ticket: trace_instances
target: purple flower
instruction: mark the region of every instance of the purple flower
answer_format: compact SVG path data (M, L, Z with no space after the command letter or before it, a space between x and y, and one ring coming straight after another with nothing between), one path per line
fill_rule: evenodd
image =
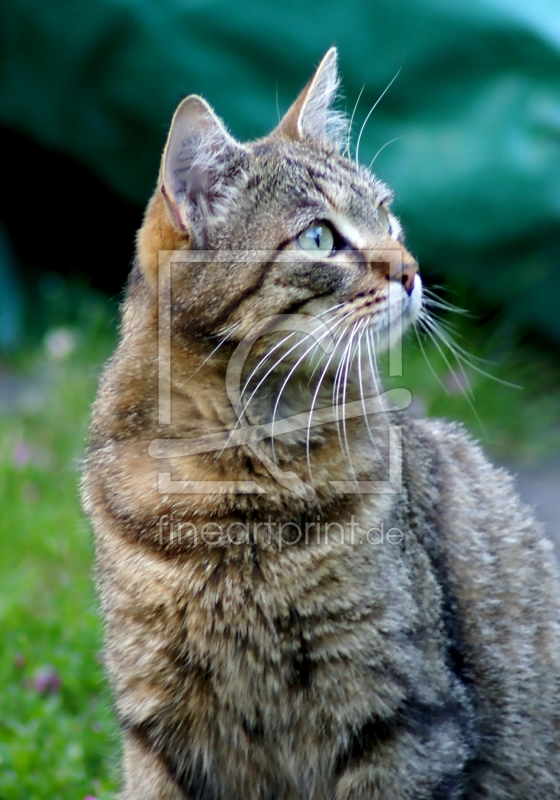
M34 690L43 694L54 694L60 689L61 681L59 676L53 666L47 666L40 669L35 673L33 684Z
M14 464L18 467L23 467L30 461L31 453L29 446L23 442L19 442L15 444L13 451L13 460Z
M469 380L465 372L458 370L450 370L445 378L444 383L450 394L454 395L459 394L467 394L470 390Z

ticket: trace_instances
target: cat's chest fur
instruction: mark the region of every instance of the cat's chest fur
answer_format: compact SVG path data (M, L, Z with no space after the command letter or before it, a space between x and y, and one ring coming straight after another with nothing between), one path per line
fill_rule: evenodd
M371 521L377 517L374 503L370 509L358 506L348 518L325 518L314 526L307 521L307 542L290 543L287 532L282 554L261 524L252 541L199 559L181 558L170 568L150 560L151 586L160 589L146 594L142 558L135 552L133 568L105 578L112 582L111 614L127 621L126 630L138 646L145 641L141 668L154 679L149 694L135 673L130 681L119 679L120 664L112 662L113 646L108 647L109 668L120 685L118 707L123 720L150 719L156 702L158 735L179 760L188 762L193 784L204 779L196 766L198 758L215 782L216 797L243 798L253 785L283 787L277 797L317 799L331 795L338 776L364 753L389 744L399 750L400 729L416 728L430 748L435 746L429 721L440 716L445 723L437 733L462 748L470 725L471 701L457 681L448 657L449 640L441 621L441 592L429 558L411 529L399 544L379 546L378 532L371 534ZM149 619L150 639L144 640ZM232 773L224 784L221 775Z

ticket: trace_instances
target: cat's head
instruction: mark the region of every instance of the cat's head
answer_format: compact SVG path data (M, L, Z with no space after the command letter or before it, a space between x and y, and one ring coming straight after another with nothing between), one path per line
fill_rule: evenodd
M345 141L343 118L331 109L338 84L336 49L329 49L313 77L271 135L250 143L237 143L203 98L192 95L184 99L175 112L163 156L158 186L138 238L138 262L155 297L165 256L160 251L184 251L184 265L173 270L172 301L175 321L186 337L222 336L229 331L233 341L241 341L261 319L295 313L327 318L339 326L338 331L370 328L383 348L390 326L404 327L416 318L421 306L421 285L415 262L403 245L401 226L390 210L391 193L386 186L342 152Z

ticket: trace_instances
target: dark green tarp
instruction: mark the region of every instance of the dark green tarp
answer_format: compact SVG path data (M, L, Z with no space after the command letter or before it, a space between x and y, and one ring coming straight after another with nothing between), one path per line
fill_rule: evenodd
M186 92L203 93L238 138L260 136L271 128L310 75L313 67L332 43L339 47L345 106L350 113L363 85L353 130L359 132L364 116L400 68L399 75L367 123L360 146L360 159L367 164L384 144L396 138L378 154L374 170L396 190L396 211L404 218L410 247L423 267L456 286L475 286L489 306L503 305L516 318L560 340L560 64L560 6L557 0L338 0L258 3L247 0L79 0L4 0L0 9L0 122L83 162L123 196L143 205L154 185L160 152L174 106ZM33 186L33 206L39 207L49 188Z

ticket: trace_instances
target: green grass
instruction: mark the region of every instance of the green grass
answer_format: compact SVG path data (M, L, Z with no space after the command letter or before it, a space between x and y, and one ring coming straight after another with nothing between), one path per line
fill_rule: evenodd
M110 799L115 788L117 742L108 693L99 659L101 632L92 580L92 547L89 529L80 512L77 490L79 461L83 447L89 407L98 377L98 366L112 349L114 339L108 305L92 295L79 313L80 329L75 331L76 350L60 362L47 357L42 346L18 357L12 365L24 382L19 407L0 419L0 507L3 513L0 540L0 627L3 635L0 656L0 800L34 800L93 796Z
M100 365L114 347L113 307L91 292L57 284L59 314L52 313L53 299L49 295L50 313L42 315L47 328L68 324L75 339L75 350L64 358L49 357L39 339L10 361L9 373L19 375L26 388L16 408L0 417L0 507L3 513L0 540L0 628L3 636L0 652L0 800L81 800L89 794L104 800L114 797L118 778L118 738L99 658L102 637L92 578L92 546L89 528L81 514L77 494L78 474L90 403L94 395ZM403 375L392 379L392 383L411 389L416 406L429 414L463 420L491 453L502 459L542 457L558 446L560 426L560 370L543 348L521 343L509 328L495 324L480 327L468 319L459 319L461 342L472 352L493 362L482 367L499 378L525 386L516 390L466 369L474 395L473 408L455 386L448 366L432 344L424 342L436 379L411 335L405 348ZM439 382L451 390L447 395Z

